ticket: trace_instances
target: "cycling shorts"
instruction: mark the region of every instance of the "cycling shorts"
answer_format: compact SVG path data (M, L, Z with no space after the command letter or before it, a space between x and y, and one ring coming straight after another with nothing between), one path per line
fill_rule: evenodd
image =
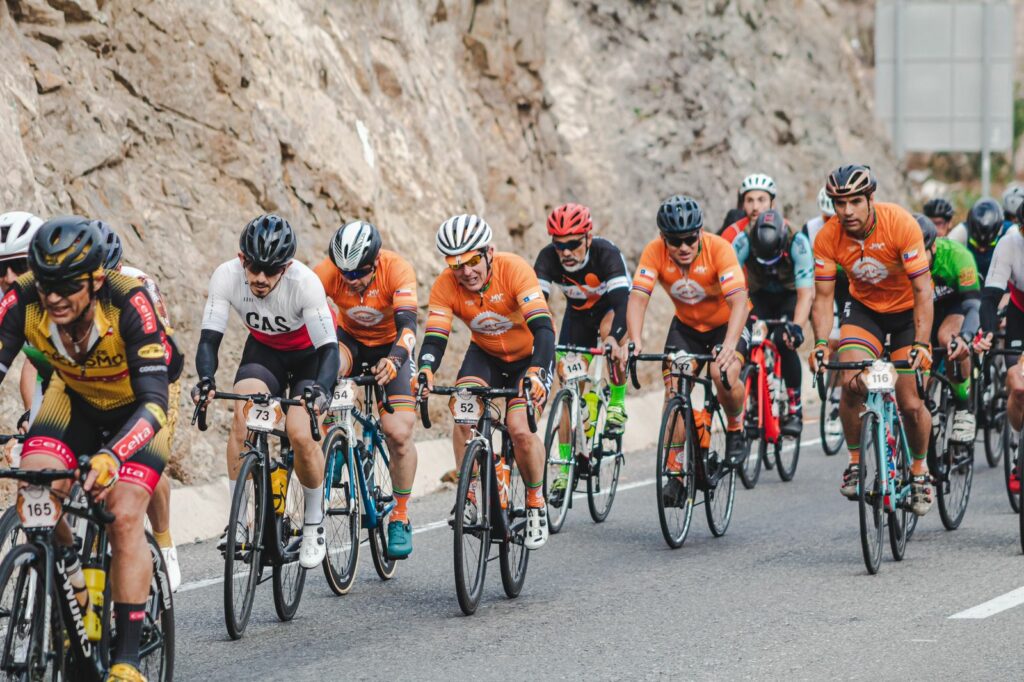
M849 299L844 306L841 321L839 351L858 349L866 351L874 358L880 357L886 349L891 360L907 360L914 341L914 322L912 310L889 313L880 313L868 308L855 299ZM898 370L903 373L911 370Z
M339 350L343 358L348 356L349 376L369 373L380 360L389 356L392 349L392 343L376 346L369 346L360 342L339 326L337 330L339 341ZM407 358L398 371L398 375L383 388L394 410L415 411L415 401L412 395L412 369L411 358Z
M591 347L598 345L601 341L600 330L601 323L606 315L612 312L612 307L609 303L602 301L590 309L580 310L567 306L559 331L558 344L563 345L573 345Z
M714 347L724 342L728 325L723 325L705 332L698 331L686 326L673 316L665 343L665 353L682 350L694 354L707 354L712 353ZM744 328L735 350L742 358L746 358L749 342L749 331Z
M751 294L752 310L752 315L762 319L779 319L785 316L788 320L793 321L796 305L797 295L795 291L778 293L760 292Z
M947 317L951 315L963 315L962 308L956 297L948 297L934 302L934 312L933 323L931 333L931 343L938 346L938 333L939 329Z
M531 366L531 357L511 362L492 356L471 341L458 374L456 386L488 386L494 388L517 388ZM525 408L525 399L520 397L509 400L508 411ZM547 372L548 377L546 387L550 392L551 382L551 367Z
M314 385L318 369L318 360L316 347L290 351L274 349L258 341L251 334L246 340L237 372L234 379L235 384L245 379L258 379L266 385L271 395L282 397L284 388L289 388L291 396L298 396L305 388Z

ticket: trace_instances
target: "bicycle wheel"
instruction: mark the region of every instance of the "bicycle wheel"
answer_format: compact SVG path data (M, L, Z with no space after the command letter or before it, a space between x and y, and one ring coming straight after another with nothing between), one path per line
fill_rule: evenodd
M325 456L324 491L325 533L328 554L322 565L328 585L336 595L345 595L351 590L358 568L360 520L360 493L356 473L349 468L348 444L342 431L336 428L328 432L323 449Z
M394 506L393 486L390 471L390 455L385 442L381 440L379 449L375 449L374 454L372 479L367 482L370 497L369 502L375 505L378 516L378 523L376 527L369 530L369 540L374 567L381 580L390 580L396 572L398 561L389 557L387 547L387 525L391 510Z
M1018 513L1019 518L1020 534L1020 540L1021 544L1022 552L1024 552L1024 504L1019 504L1022 511ZM1019 495L1024 498L1024 487ZM1019 501L1024 503L1024 499Z
M916 516L911 509L911 498L909 489L911 476L910 463L900 435L897 431L891 450L887 451L889 466L896 474L889 477L893 481L892 490L898 494L903 491L907 491L906 495L892 501L893 511L887 513L887 521L891 551L895 561L902 561L905 555L906 545L910 535L909 530L912 520L916 520Z
M243 635L249 619L260 572L265 510L267 497L260 452L252 451L243 458L231 504L225 548L224 601L225 621L229 635L233 639L238 639Z
M162 554L159 546L151 533L146 532L146 537L152 558L153 570L140 641L140 670L147 679L156 682L166 682L173 679L175 644L175 629L172 594Z
M845 439L839 414L839 401L842 389L838 386L839 378L839 373L834 371L827 371L827 391L825 399L821 403L819 425L820 435L822 447L827 457L837 454L842 447Z
M571 389L563 388L556 395L552 403L546 428L544 444L545 458L544 481L544 493L547 504L547 516L549 532L554 535L561 530L568 513L576 479L576 464L578 445L572 418L572 405L573 395ZM568 457L563 457L563 438L568 438Z
M684 408L682 400L675 396L666 405L660 430L656 474L656 495L660 524L664 539L671 548L676 549L682 546L690 528L694 503L695 485L695 467L694 444L697 438L694 427L692 413Z
M1024 438L1017 437L1017 442L1014 442L1015 436L1012 431L1009 421L1003 412L1001 423L1002 427L1000 440L1001 446L1000 451L1006 454L1003 459L1004 477L1004 485L1013 511L1018 514L1021 510L1019 495L1011 491L1010 482L1014 467L1018 466L1018 462L1020 455L1020 443Z
M736 468L728 466L726 451L726 425L721 406L717 406L712 415L710 448L704 453L704 466L705 476L708 481L714 481L716 485L706 487L704 491L705 511L709 527L714 536L719 537L725 534L731 521L735 497L737 473Z
M965 514L970 496L973 478L973 443L965 444L949 442L949 420L951 401L944 390L938 413L932 417L938 422L937 436L934 440L931 460L937 467L933 472L933 478L936 482L936 491L940 518L946 530L954 530L959 527Z
M882 550L882 537L884 524L883 513L882 477L880 463L883 451L878 432L878 414L868 411L863 416L861 435L861 448L859 470L858 506L861 542L864 561L869 574L876 574L880 566Z
M985 361L982 369L984 385L981 392L979 417L983 427L986 459L990 467L995 468L1003 457L1006 444L1004 430L1006 418L1006 402L1003 393L1004 376L999 367L1004 363L1000 355Z
M739 473L742 484L747 489L753 489L758 481L765 453L766 444L763 439L761 425L759 421L759 396L757 367L754 367L754 371L749 371L746 383L745 427L747 436L746 441L746 453ZM754 441L760 442L756 454L751 452Z
M280 541L285 555L293 556L291 560L283 563L275 563L272 570L273 595L275 608L279 620L286 622L293 619L301 599L306 574L306 570L299 564L298 551L301 543L305 509L304 494L294 469L290 467L286 494L284 514L279 515L275 514L275 521L278 525Z
M801 435L791 436L780 432L778 440L774 445L773 452L774 458L781 481L790 482L795 475L799 459L801 446ZM779 415L786 415L789 408L788 396L782 392L776 403Z
M45 558L38 546L23 544L12 549L0 564L0 639L3 643L3 650L0 655L5 667L6 679L25 680L63 679L62 669L64 662L64 635L60 620L53 609L54 600L47 598L45 584ZM48 642L45 635L48 629L50 634ZM48 621L56 627L48 628Z
M26 537L22 531L16 506L12 505L6 509L0 517L0 559L16 546L24 542Z
M607 414L607 402L602 399L598 404L598 414L593 445L589 462L590 470L587 480L587 493L588 505L592 519L597 523L603 522L608 516L616 494L623 457L621 450L621 436L611 437L604 436ZM608 446L612 447L610 451L604 450Z
M506 463L509 467L508 511L511 536L508 541L501 543L499 550L499 560L502 583L506 596L511 599L519 595L525 581L530 552L526 550L524 543L526 534L526 486L515 460L515 453L511 448L507 448Z
M483 441L473 440L466 449L461 468L453 521L454 559L454 572L457 597L461 609L465 615L472 615L478 606L483 588L490 546L490 493L487 485L481 485L475 475L488 476L487 469L492 466L490 449Z

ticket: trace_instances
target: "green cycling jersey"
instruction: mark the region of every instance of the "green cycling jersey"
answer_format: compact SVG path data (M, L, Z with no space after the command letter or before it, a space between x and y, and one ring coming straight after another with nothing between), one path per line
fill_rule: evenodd
M974 258L966 247L955 241L945 238L938 238L935 243L935 252L931 268L934 287L934 299L938 301L957 294L962 297L967 292L980 292L980 281Z

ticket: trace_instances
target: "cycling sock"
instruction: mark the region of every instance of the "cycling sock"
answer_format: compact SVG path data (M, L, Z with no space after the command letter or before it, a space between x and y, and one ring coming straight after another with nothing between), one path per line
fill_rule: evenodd
M969 378L961 382L952 382L955 407L960 410L967 409L968 407L970 380Z
M562 461L567 462L570 460L572 453L571 443L559 443L558 447L559 449L559 456ZM560 467L560 474L567 474L569 470L569 464L565 464Z
M734 414L733 414L726 410L727 421L726 428L727 432L733 432L741 430L742 424L742 419L741 419L743 412L742 408ZM710 417L705 423L710 426L711 422Z
M304 525L320 525L323 521L324 514L322 505L323 499L323 483L315 488L309 488L302 486L304 501Z
M393 497L395 501L395 506L392 511L390 517L390 521L408 522L408 503L411 493L411 489L407 490L403 490L393 489Z
M170 531L159 532L154 530L153 533L154 538L161 549L167 549L173 547L174 545L172 540Z
M545 505L542 486L544 481L539 482L533 483L526 482L527 494L526 504L527 508L543 508Z
M624 383L620 384L610 383L610 396L609 405L613 405L621 407L624 407L624 403L626 391L626 384Z
M859 465L860 453L860 444L849 444L848 448L850 456L850 460L849 461L850 465Z
M145 614L145 604L136 604L114 603L114 614L116 625L116 631L114 645L115 652L113 663L127 663L137 668L141 665L139 649L142 630Z
M801 393L800 388L787 388L787 392L789 403L789 414L791 415L795 414L798 415L802 414Z

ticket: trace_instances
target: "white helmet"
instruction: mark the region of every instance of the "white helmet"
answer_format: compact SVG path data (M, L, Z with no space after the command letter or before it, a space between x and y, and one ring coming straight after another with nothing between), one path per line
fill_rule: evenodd
M0 259L26 255L32 238L44 221L31 213L15 211L0 215Z
M741 196L750 191L756 190L765 191L774 199L777 191L775 182L770 176L763 174L751 174L746 177L741 184L740 193Z
M832 200L828 195L825 187L822 187L818 193L817 202L821 215L830 217L835 215L835 209Z
M374 263L381 249L382 242L379 232L375 226L365 221L354 221L346 224L338 229L332 239L329 249L329 256L338 269L344 272L355 271L370 265Z
M1002 196L1002 204L1005 216L1008 219L1014 220L1018 209L1024 201L1024 189L1016 185L1010 185L1004 192Z
M458 256L470 251L482 249L490 245L492 237L492 231L489 225L480 217L472 214L462 214L450 218L440 225L436 238L436 245L439 251L446 256Z

